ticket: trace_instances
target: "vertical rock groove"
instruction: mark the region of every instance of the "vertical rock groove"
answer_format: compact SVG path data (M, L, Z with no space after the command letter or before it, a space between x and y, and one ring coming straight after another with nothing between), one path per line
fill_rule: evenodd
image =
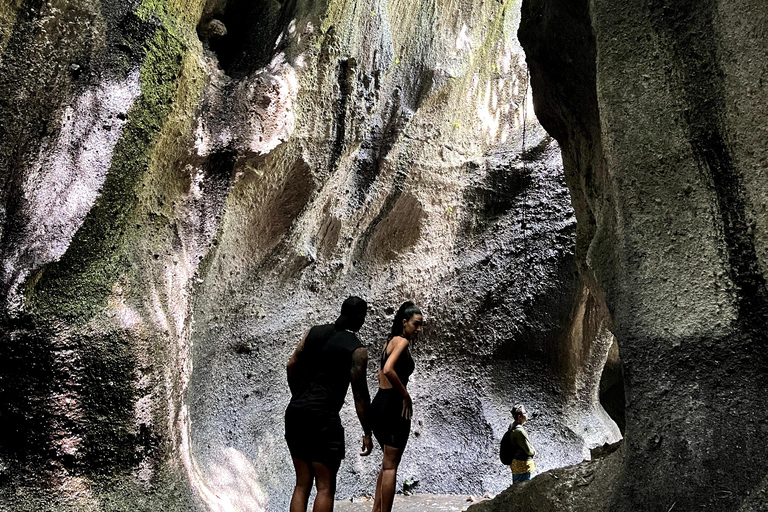
M719 63L716 18L717 1L676 1L654 0L649 3L652 24L660 40L659 45L669 49L670 59L667 65L667 76L673 87L679 87L682 93L680 106L693 150L716 194L726 254L730 265L731 278L738 289L739 314L741 323L761 337L768 320L768 293L765 279L760 270L750 220L754 206L750 204L745 192L742 171L735 166L727 140L724 74Z

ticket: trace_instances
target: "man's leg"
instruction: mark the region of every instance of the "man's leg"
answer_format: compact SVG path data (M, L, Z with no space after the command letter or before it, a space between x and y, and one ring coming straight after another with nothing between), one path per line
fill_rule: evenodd
M330 467L318 462L312 462L312 467L315 477L317 492L313 508L313 512L332 512L334 503L336 484L336 477L339 465L335 463L334 467Z
M529 472L530 473L518 474L513 474L513 484L528 481L531 479L531 473Z
M290 505L290 512L306 512L307 508L307 504L314 478L313 469L310 463L306 461L298 459L293 459L296 475L296 483Z

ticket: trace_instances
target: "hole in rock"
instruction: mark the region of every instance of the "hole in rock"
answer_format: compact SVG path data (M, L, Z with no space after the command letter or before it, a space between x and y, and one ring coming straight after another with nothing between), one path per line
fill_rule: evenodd
M197 28L200 39L208 44L212 51L217 55L221 68L229 75L235 78L241 78L267 65L275 54L277 48L286 36L295 7L295 0L280 2L273 0L262 1L240 0L209 0Z
M600 402L605 410L616 423L622 434L624 434L625 424L625 394L623 369L619 353L618 342L614 339L608 354L603 370L600 381Z

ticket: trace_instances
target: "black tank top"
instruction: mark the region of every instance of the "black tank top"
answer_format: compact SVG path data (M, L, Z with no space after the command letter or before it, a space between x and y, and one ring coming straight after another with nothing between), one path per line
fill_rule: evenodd
M312 327L306 338L304 348L299 361L303 378L291 401L292 406L319 412L338 413L343 405L350 382L350 374L352 366L352 353L362 345L356 335L348 331L337 331L333 324Z
M409 346L407 346L397 359L394 365L394 370L400 380L404 386L407 386L408 381L415 368L415 363L410 353ZM387 353L388 343L392 340L388 340L384 346L380 362L380 368L383 369L389 357Z

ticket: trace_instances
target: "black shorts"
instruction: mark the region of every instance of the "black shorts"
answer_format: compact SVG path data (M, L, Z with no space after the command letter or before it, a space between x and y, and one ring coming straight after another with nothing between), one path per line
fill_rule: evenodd
M338 469L341 461L345 456L345 441L344 430L337 414L329 413L320 413L313 411L306 411L289 405L285 414L285 436L292 458L312 462L319 462L332 469Z
M411 420L403 418L403 399L399 392L393 388L384 390L380 388L377 393L372 403L371 409L372 417L373 433L380 444L400 449L404 449L407 443L410 432Z

